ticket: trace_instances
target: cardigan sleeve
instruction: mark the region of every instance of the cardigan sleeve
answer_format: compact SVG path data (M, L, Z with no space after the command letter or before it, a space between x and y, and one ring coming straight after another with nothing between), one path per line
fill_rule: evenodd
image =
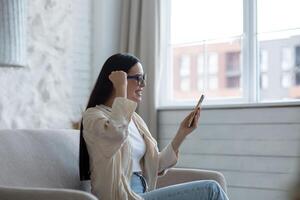
M175 152L173 148L171 143L169 143L159 154L159 164L158 175L164 175L168 169L172 167L177 163L178 157L178 152Z
M83 115L83 123L84 133L84 138L95 145L99 147L103 153L105 157L109 158L113 156L121 146L127 137L128 135L128 125L135 110L137 105L136 103L128 99L121 97L117 97L114 101L112 106L111 115L108 117L99 110L94 108L87 109Z

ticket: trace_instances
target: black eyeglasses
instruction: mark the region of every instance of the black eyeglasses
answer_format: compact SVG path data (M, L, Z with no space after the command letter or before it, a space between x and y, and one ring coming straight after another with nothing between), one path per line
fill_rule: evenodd
M145 86L146 84L146 74L142 74L144 75L139 75L127 76L127 80L128 79L136 80L139 86Z

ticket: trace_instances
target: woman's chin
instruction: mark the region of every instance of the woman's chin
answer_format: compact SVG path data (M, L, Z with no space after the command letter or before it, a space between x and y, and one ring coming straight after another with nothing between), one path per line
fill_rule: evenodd
M140 103L142 99L142 97L140 96L135 96L128 99L130 99L131 100L137 102L135 103Z

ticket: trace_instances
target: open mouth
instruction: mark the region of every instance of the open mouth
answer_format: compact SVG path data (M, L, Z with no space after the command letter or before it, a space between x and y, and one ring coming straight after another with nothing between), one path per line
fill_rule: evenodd
M143 92L142 90L138 90L135 92L137 95L137 96L141 97Z

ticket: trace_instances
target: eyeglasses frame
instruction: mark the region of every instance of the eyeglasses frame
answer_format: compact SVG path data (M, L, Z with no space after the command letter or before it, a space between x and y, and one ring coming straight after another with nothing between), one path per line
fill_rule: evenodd
M143 85L144 84L145 86L146 82L146 77L147 77L145 73L142 75L141 74L135 75L131 75L133 76L128 75L127 78L127 79L132 80L136 80L139 86ZM139 78L142 77L142 79Z

